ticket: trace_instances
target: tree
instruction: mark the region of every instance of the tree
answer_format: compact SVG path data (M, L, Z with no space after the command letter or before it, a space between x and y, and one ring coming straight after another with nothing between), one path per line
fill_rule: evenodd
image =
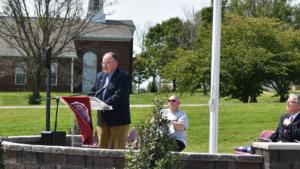
M262 85L273 87L280 97L280 101L285 101L287 97L290 84L294 81L291 75L297 72L297 69L293 69L290 65L296 66L295 61L297 60L298 50L294 44L298 42L298 40L292 37L298 34L287 24L274 19L264 18L242 17L235 15L228 15L223 25L222 39L223 39L222 57L223 61L222 67L221 80L224 90L221 90L223 95L231 95L231 97L239 99L244 102L248 102L250 97L250 102L256 102L256 98L262 91ZM289 34L291 38L287 38Z
M146 24L142 27L137 27L135 31L135 39L136 45L139 49L137 50L141 50L139 51L144 52L146 50L145 41L146 36L147 32L147 30L148 30L150 26L147 24Z
M238 99L245 103L252 102L257 102L257 97L263 92L263 86L269 86L275 89L282 102L288 94L289 87L291 83L296 81L297 74L300 73L298 67L300 67L298 60L299 52L299 32L291 27L287 24L274 19L259 17L257 18L226 14L223 20L222 29L221 69L220 88L220 95ZM201 87L209 84L209 68L211 45L211 25L208 21L199 26L196 48L190 51L186 50L176 50L176 59L166 66L164 70L164 77L173 76L177 78L178 90L185 92L194 92ZM176 70L174 74L171 70Z
M0 77L3 77L8 75L12 75L15 73L11 71L12 69L13 68L14 68L16 63L14 59L10 56L6 56L8 57L5 57L5 62L0 62L0 66L2 69L0 71Z
M211 7L205 8L195 14L195 19L197 22L196 39L193 43L193 49L183 48L178 48L175 52L175 58L166 65L162 70L162 74L163 78L170 79L176 79L177 88L179 92L184 93L192 93L196 92L200 88L202 88L204 95L208 95L208 91L210 76L210 64L211 42L211 29L212 13L212 9Z
M146 80L147 80L149 76L148 76L145 65L146 64L144 58L140 57L142 56L136 55L133 59L133 82L137 84L137 93L141 92L140 91L140 84L141 84Z
M295 7L297 7L293 4L298 2L295 0L267 0L263 1L259 0L231 0L226 3L226 7L227 11L244 16L259 17L263 17L276 18L289 23L293 23L293 16L297 15L294 11Z
M242 45L239 45L240 49L237 49L237 46L231 46L221 50L223 51L221 70L220 85L220 92L221 96L227 96L238 99L244 103L253 102L257 102L257 97L261 94L263 90L262 86L264 81L265 76L264 65L264 60L268 54L266 50L262 48L246 48Z
M298 76L300 72L300 57L299 53L300 43L300 32L288 26L281 26L282 31L276 31L278 40L281 44L281 48L275 54L271 56L271 58L267 60L266 64L267 72L266 86L268 86L272 88L276 91L276 95L279 96L279 101L282 102L286 101L288 98L290 87L292 83L299 83L299 79Z
M39 98L42 79L44 78L45 72L45 63L46 57L45 55L47 47L51 46L53 49L52 55L55 60L62 52L67 52L66 47L72 48L72 44L70 43L75 37L84 32L88 25L91 17L86 16L83 20L81 17L85 16L83 12L81 0L67 0L69 1L61 0L41 0L37 1L33 0L2 0L1 6L3 10L0 15L0 36L5 42L17 50L20 55L21 60L25 62L27 67L31 67L27 71L28 78L30 83L28 84L32 92L34 98Z
M297 29L299 29L300 27L300 3L297 4L297 6L296 4L292 10L292 20L293 26Z
M208 8L205 8L195 14L195 19L198 23L197 24L197 32L196 39L193 45L193 48L187 50L184 48L180 48L175 51L175 58L166 65L162 70L162 76L167 79L176 79L177 89L182 93L193 93L202 87L204 95L208 95L208 91L210 76L210 64L211 42L211 31L212 11L212 7Z
M196 41L197 39L197 29L200 22L199 17L198 18L199 13L196 13L194 9L195 8L189 9L185 8L184 11L185 16L185 20L183 23L183 36L181 42L181 48L188 49L193 49Z
M146 47L146 51L144 55L142 55L146 57L148 70L150 73L152 77L152 84L155 85L156 83L156 79L157 75L161 75L160 71L170 60L174 59L175 55L174 56L174 51L180 46L183 34L183 25L182 21L178 18L172 18L160 24L155 25L155 26L150 28L149 31L146 36L145 43ZM175 84L175 80L176 79L173 79L173 83ZM174 86L173 88L175 91L175 85Z
M263 89L262 86L266 77L265 62L280 45L278 43L274 38L275 32L270 31L274 23L270 19L245 17L241 17L237 15L227 15L223 22L222 29L222 51L221 60L222 58L221 67L221 76L220 80L221 86L221 96L229 96L232 98L237 98L245 103L252 102L257 102L256 97L260 95Z
M163 78L168 79L172 79L176 78L177 89L181 93L192 93L196 92L200 88L202 88L204 95L208 95L208 87L210 76L210 67L209 62L210 64L209 58L205 49L192 50L176 49L176 58L165 66L162 71Z

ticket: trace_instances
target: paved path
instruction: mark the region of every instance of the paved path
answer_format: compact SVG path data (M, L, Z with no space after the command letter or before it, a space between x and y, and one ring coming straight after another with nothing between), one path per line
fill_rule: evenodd
M45 105L41 106L0 106L0 109L34 109L32 108L37 109L44 109L45 107ZM195 107L208 106L208 104L181 104L181 107ZM151 107L154 105L146 104L133 104L135 105L130 105L130 107L141 108ZM63 107L68 107L66 106L59 106L60 108ZM52 106L50 107L54 108L57 106Z

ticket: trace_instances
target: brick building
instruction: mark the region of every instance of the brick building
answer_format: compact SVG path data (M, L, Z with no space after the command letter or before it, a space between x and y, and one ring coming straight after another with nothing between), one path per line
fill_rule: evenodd
M94 82L97 72L101 71L101 62L103 54L109 51L115 52L120 58L120 67L132 74L133 34L135 30L135 26L131 20L105 20L102 7L102 0L90 0L88 13L94 16L91 22L86 29L92 30L75 38L69 45L72 49L64 52L54 61L52 61L51 68L52 73L51 78L52 91L67 91L86 92L90 89ZM0 91L10 91L27 90L30 79L26 75L27 69L30 69L30 66L24 66L21 61L17 61L20 57L19 53L0 38L0 70L5 70L0 73ZM41 89L46 89L46 82L44 78L45 84Z

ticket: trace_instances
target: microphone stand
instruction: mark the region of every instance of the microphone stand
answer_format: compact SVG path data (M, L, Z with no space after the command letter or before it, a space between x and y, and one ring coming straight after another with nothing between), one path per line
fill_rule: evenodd
M56 97L41 99L36 99L39 101L47 100L49 103L51 99L55 99L56 101L56 111L55 116L54 131L45 131L41 133L41 141L40 139L41 144L46 145L56 145L65 146L66 144L66 132L62 131L57 131L57 127L58 111L59 106L60 96L56 96ZM50 129L50 124L49 127Z
M55 121L54 132L58 131L57 130L57 119L58 113L58 109L60 98L61 97L57 96L55 97L56 103L56 108Z
M57 125L58 111L60 99L60 96L54 96L56 97L41 99L36 99L36 101L42 101L46 100L46 101L54 99L52 100L56 100L56 110L55 117L54 128L54 132L58 131L57 130ZM50 126L49 127L50 129Z

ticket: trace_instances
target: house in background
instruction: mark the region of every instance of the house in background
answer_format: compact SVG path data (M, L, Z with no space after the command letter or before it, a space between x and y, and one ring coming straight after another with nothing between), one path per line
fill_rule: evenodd
M65 50L56 60L52 61L51 68L51 91L80 92L87 92L93 86L97 72L101 71L101 63L103 54L109 51L115 52L120 57L120 67L127 71L130 75L132 74L133 54L133 35L135 28L132 20L106 20L103 11L102 5L102 0L90 0L88 14L94 16L91 22L86 29L92 30L87 33L80 35L69 44L71 50ZM27 78L26 74L26 70L31 68L29 66L25 67L22 61L17 61L20 56L17 51L6 43L0 37L0 70L6 70L0 73L0 91L12 91L27 90L30 79ZM41 89L46 90L46 82L44 78L45 84Z

